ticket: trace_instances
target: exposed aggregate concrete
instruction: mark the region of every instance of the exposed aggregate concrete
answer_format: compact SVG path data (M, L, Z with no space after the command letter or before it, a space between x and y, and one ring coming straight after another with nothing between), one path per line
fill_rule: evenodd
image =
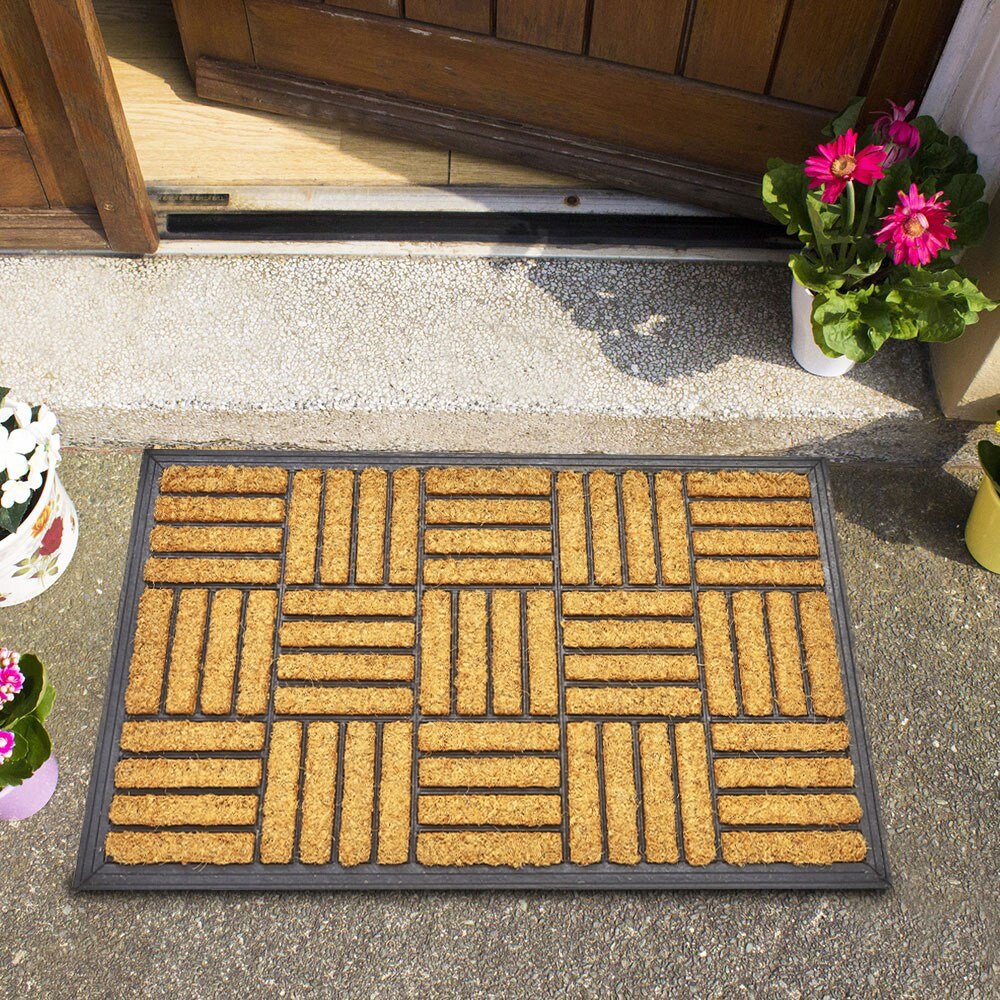
M950 456L963 441L962 425L944 424L938 415L922 349L894 342L872 362L835 381L801 372L790 356L789 273L784 265L671 262L256 256L144 258L0 256L0 367L5 383L50 402L75 443L217 442L384 449L445 447L459 435L483 448L564 451L581 439L585 450L740 453L794 447L810 452L900 460Z

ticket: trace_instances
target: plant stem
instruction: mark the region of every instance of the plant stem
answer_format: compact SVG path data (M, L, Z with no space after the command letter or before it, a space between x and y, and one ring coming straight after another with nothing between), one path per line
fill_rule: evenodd
M859 238L863 235L867 226L872 206L874 199L875 183L868 185L864 201L861 215L854 235Z
M846 188L847 198L843 229L846 234L853 234L856 209L854 183L853 181L849 181ZM840 253L840 257L841 263L846 263L849 255L849 249L854 240L847 238L842 243Z
M827 244L825 239L822 235L822 222L814 205L811 199L807 196L806 201L807 212L809 217L817 251L821 262L824 265L828 263L826 254Z

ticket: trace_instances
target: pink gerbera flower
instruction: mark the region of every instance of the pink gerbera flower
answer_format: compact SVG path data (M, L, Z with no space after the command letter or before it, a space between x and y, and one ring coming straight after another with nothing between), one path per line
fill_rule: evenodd
M15 742L15 737L13 733L5 730L0 730L0 765L12 755Z
M821 200L826 203L834 203L846 187L847 183L854 180L867 185L885 176L882 167L886 152L882 146L870 145L857 152L857 135L851 128L831 143L817 146L817 155L807 157L803 171L812 179L809 185L810 189L823 187Z
M875 136L888 146L883 166L888 167L899 161L910 158L919 150L921 143L920 135L916 126L906 120L913 110L915 102L911 100L902 107L889 100L890 110L877 118L873 125Z
M950 240L955 238L956 232L948 223L952 216L947 209L948 200L940 200L943 192L939 191L929 198L922 195L915 184L911 184L908 193L900 191L897 204L891 212L881 219L886 224L875 234L876 243L892 245L894 264L904 262L914 266L927 264L943 249L950 249Z

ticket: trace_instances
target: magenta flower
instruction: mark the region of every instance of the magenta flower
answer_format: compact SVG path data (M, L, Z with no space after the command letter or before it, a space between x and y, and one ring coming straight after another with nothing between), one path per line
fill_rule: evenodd
M0 730L0 765L12 755L15 742L15 737L13 733L5 730Z
M911 100L902 107L891 101L889 103L891 110L878 117L873 126L876 137L888 146L883 166L888 167L899 161L910 158L920 149L921 139L918 129L906 119L913 110L915 101Z
M15 695L22 690L24 677L18 666L21 655L3 646L0 650L0 704L11 701Z
M811 179L809 189L823 187L821 198L823 202L832 204L837 200L849 182L854 180L867 185L884 177L883 164L886 152L882 146L870 145L857 152L857 134L850 128L844 134L839 136L831 143L817 146L817 155L807 157L803 170Z
M956 232L948 223L952 216L947 209L948 200L939 200L943 192L939 191L929 198L922 195L915 184L911 184L909 193L899 191L897 206L881 220L886 224L876 234L875 239L878 244L892 244L894 264L905 262L914 266L927 264L943 249L950 249L950 240L955 238Z
M0 703L12 701L15 695L23 689L24 676L17 666L2 666L0 670Z

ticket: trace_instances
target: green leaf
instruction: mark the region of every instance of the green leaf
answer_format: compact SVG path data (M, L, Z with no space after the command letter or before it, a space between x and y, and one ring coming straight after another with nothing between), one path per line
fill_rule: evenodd
M952 221L956 232L956 237L952 245L953 251L963 247L975 246L983 240L989 223L989 208L985 202L980 201L969 205L955 215Z
M921 136L920 148L912 159L914 174L931 185L930 193L945 186L952 177L958 174L975 174L978 169L978 160L959 136L947 136L930 116L919 116L912 120Z
M844 110L821 130L821 134L828 138L832 138L842 135L849 129L855 127L866 99L865 97L853 97Z
M881 217L889 213L897 203L899 192L908 190L912 182L913 172L912 160L904 160L893 165L886 170L884 178L877 182L875 203L874 222L878 222Z
M985 181L981 175L974 173L964 173L953 176L943 187L944 196L950 203L950 208L954 213L982 199L985 191Z
M8 728L15 736L15 754L0 766L0 787L19 785L37 771L51 754L51 740L42 723L34 716L30 715L19 720Z
M46 684L44 666L33 654L23 654L20 659L19 668L24 677L23 689L0 709L0 728L10 728L10 724L24 717L34 713L45 692Z
M808 214L806 207L806 196L808 180L802 169L801 165L785 163L779 160L771 160L762 181L762 199L765 206L772 216L785 226L788 234L798 236L808 242L807 237L811 238L811 233Z
M53 686L47 683L44 691L33 714L42 722L48 717L55 699L55 690Z
M5 533L14 534L22 522L33 498L28 498L30 499L22 503L15 504L9 508L0 507L0 538Z
M884 340L880 338L877 343L873 341L871 326L862 314L862 304L868 302L874 290L870 287L842 293L836 291L818 295L814 301L812 317L814 336L818 345L830 358L843 355L856 362L862 362L870 359Z
M933 271L923 268L906 267L894 280L893 287L886 297L893 308L893 337L900 339L918 339L923 342L948 342L960 336L967 325L977 322L979 312L994 309L998 305L982 293L974 282L955 268Z
M845 283L845 277L841 274L833 273L823 265L811 259L804 254L799 253L790 255L789 266L796 280L801 285L811 290L819 292L838 289Z
M977 445L978 456L984 471L992 481L996 488L1000 493L1000 446L989 441L982 440Z

